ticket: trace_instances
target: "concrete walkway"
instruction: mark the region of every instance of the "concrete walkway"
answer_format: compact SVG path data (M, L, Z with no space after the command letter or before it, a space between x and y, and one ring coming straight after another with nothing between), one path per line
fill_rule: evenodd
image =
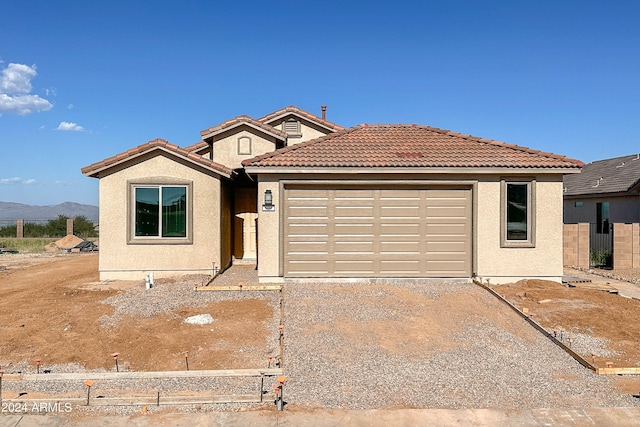
M396 426L521 426L525 427L546 426L640 426L640 407L628 408L543 409L505 411L493 409L413 409L350 411L346 410L282 411L219 412L192 414L164 414L125 416L70 417L63 415L0 415L0 427L78 426L97 427L104 426L115 427L134 426L138 427L167 426L185 427L189 426L274 427L326 427L349 426L359 427Z
M618 280L583 271L570 268L564 268L564 276L578 277L577 278L590 280L593 284L607 284L617 289L620 295L629 298L640 299L640 285L632 283L626 281Z

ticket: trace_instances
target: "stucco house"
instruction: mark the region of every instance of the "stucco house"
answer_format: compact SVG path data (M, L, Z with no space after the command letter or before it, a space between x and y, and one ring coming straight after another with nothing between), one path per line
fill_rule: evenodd
M158 276L223 270L235 263L256 263L260 282L281 282L291 277L297 280L403 278L442 278L468 280L477 275L494 283L505 283L525 278L562 279L562 215L563 175L580 172L582 162L558 155L425 126L411 125L361 125L346 129L327 120L323 106L322 118L295 107L287 107L258 119L242 115L202 131L200 143L184 148L157 139L81 169L85 175L100 179L100 279L140 279L150 272Z
M589 163L584 166L581 174L564 176L564 223L578 223L582 222L595 224L598 230L606 230L612 223L640 223L640 154L634 154L625 156L600 160Z

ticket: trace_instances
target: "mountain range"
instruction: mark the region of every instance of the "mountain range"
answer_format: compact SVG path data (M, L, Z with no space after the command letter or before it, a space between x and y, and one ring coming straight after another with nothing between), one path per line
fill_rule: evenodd
M11 202L4 202L0 201L0 220L14 220L18 219L31 220L45 220L54 219L61 215L71 218L78 216L82 216L91 221L98 220L98 206L88 205L71 202L65 202L57 205L43 206L37 206Z

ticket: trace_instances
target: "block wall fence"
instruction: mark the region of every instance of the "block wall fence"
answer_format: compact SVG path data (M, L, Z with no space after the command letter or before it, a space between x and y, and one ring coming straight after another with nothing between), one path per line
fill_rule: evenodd
M617 269L640 268L640 223L613 223L613 268ZM580 223L576 224L564 224L563 233L563 265L584 268L589 268L589 250L590 246L589 237L589 223Z
M16 222L16 238L20 239L24 237L24 229L25 221L22 219L17 219ZM66 220L66 229L67 235L72 235L74 231L74 221L71 217Z

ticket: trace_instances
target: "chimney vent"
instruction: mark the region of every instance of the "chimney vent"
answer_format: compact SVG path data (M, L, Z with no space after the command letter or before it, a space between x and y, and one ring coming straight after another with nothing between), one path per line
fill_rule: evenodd
M321 106L322 115L321 116L323 120L326 120L326 112L327 106L323 105L324 106Z

